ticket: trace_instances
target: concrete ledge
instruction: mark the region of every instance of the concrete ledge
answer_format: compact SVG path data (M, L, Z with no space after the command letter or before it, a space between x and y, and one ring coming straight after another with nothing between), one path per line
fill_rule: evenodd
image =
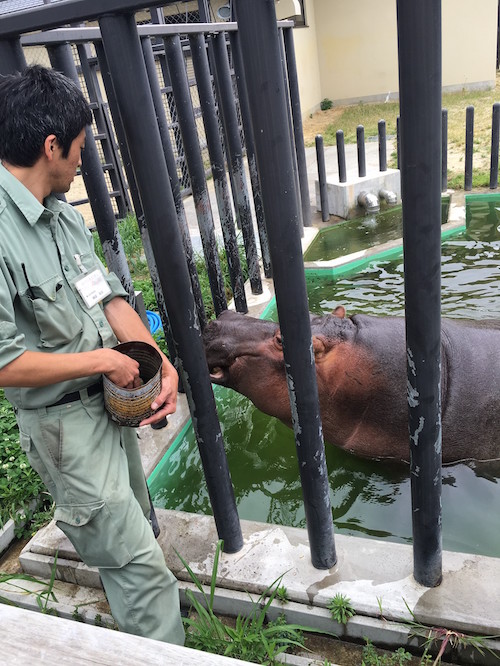
M373 619L380 619L381 609L385 620L376 632L386 627L392 631L391 622L408 622L414 619L423 624L479 635L500 635L500 559L444 551L443 556L443 581L440 586L430 589L421 586L412 578L413 555L411 546L382 541L340 535L336 536L338 563L328 571L318 570L311 565L307 533L303 530L242 520L244 546L239 553L221 555L216 595L231 589L235 605L240 603L239 593L260 594L274 581L283 574L282 584L286 587L290 601L298 604L305 618L326 622L327 606L335 594L340 593L350 598L361 623L356 630L358 637L373 629ZM191 582L173 548L180 552L202 583L209 583L211 575L217 535L212 517L157 509L162 533L159 538L168 566L180 580ZM24 570L36 576L49 577L54 554L59 549L57 577L74 581L84 570L71 545L52 522L34 537L24 549L20 561ZM88 569L85 573L89 585L92 578L98 584L97 570ZM355 630L358 621L349 625ZM330 622L331 631L335 631L334 623Z

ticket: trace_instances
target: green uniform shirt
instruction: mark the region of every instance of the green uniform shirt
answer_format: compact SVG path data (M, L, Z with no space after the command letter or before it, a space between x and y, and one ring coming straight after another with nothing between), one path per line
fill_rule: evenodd
M103 305L116 296L127 296L117 277L112 273L107 274L94 252L92 236L79 212L74 208L51 195L46 198L43 205L11 174L0 163L0 367L4 367L27 350L49 353L73 353L114 346L117 340L103 312ZM87 386L98 380L99 376L91 376L38 388L5 388L5 395L14 406L25 409L32 409L53 404L65 394ZM102 271L112 293L99 303L88 309L74 284L82 276L85 269L89 272L97 267Z

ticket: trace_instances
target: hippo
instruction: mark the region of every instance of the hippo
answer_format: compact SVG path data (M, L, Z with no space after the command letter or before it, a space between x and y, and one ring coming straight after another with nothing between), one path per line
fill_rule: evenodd
M357 314L347 317L342 305L331 314L321 316L310 314L320 407L325 441L361 457L409 462L409 449L405 324L404 317L380 317ZM442 318L442 344L442 463L452 463L471 460L492 460L500 458L500 320L456 320ZM290 427L292 423L279 325L272 321L258 319L227 310L207 325L203 334L206 355L211 381L233 389L249 398L260 411L277 418Z

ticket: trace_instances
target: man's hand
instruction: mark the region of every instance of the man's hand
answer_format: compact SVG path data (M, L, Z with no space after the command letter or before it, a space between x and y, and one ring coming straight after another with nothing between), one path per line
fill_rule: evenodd
M141 422L140 426L157 423L169 414L175 413L177 401L178 377L178 373L163 353L162 356L162 384L161 391L150 407L156 412L154 414Z

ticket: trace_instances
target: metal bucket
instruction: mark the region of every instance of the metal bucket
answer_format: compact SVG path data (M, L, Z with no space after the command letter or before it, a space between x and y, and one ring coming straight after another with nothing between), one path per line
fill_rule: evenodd
M140 422L154 413L151 409L151 404L161 391L161 380L162 358L158 351L150 345L141 341L132 341L118 344L114 349L129 356L138 362L140 377L143 383L140 387L130 389L117 386L107 377L103 375L104 401L105 407L113 421L122 426L137 427Z

